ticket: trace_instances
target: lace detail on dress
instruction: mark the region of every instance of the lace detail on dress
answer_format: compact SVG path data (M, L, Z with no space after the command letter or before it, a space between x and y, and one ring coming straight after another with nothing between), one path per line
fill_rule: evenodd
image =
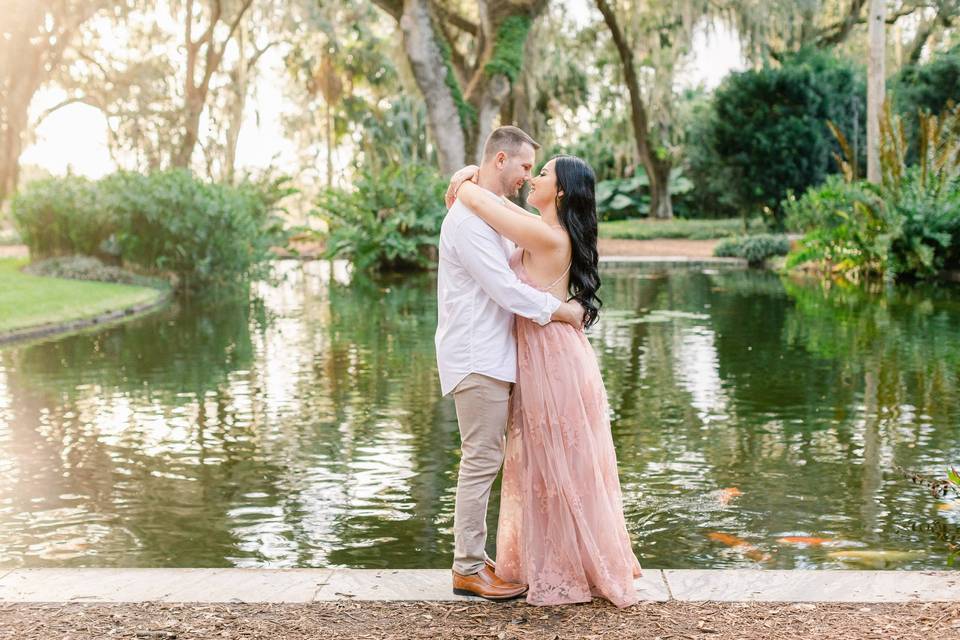
M632 580L642 574L625 523L605 391L596 358L583 332L561 322L542 326L523 318L517 318L518 382L513 395L504 466L497 545L498 576L529 584L527 602L538 605L586 602L596 595L624 608L638 601ZM523 281L530 282L516 251L510 263Z

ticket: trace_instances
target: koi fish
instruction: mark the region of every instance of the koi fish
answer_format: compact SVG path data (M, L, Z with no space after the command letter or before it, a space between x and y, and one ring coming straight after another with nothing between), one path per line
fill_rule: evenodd
M718 495L718 500L722 505L726 505L734 498L743 494L737 487L730 487L728 488L721 489Z
M828 552L828 556L842 561L854 563L873 568L880 568L898 563L917 559L924 556L924 552L918 551L874 550L847 550Z
M761 562L771 560L770 555L765 553L747 541L734 535L720 532L712 532L708 534L708 538L715 541L720 542L730 547L737 548L742 551L744 555L751 559Z

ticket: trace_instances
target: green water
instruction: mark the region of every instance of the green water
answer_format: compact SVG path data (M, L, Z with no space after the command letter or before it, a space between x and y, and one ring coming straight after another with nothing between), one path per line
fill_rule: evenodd
M433 343L436 316L433 275L350 284L343 264L280 262L278 284L258 286L251 300L183 303L127 324L0 351L0 566L321 567L449 568L451 562L453 513L459 439L452 400L440 398ZM960 509L906 480L895 466L942 477L949 464L960 464L960 293L957 289L913 287L876 293L796 284L765 272L687 268L604 268L602 320L590 333L608 388L628 525L641 564L653 568L854 568L827 554L841 549L917 551L888 567L945 569L948 542L960 528ZM783 536L814 536L848 541L828 549L780 544ZM726 545L716 533L736 536L751 545ZM491 554L497 501L491 503Z

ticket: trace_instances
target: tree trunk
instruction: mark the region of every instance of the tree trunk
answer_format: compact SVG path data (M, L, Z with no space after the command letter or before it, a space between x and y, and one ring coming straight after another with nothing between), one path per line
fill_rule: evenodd
M669 157L659 157L651 147L649 136L649 122L646 109L640 89L638 78L634 64L632 51L626 41L614 14L607 0L596 0L597 5L610 31L620 57L625 81L630 96L631 118L633 128L637 154L647 173L651 195L650 216L660 219L669 219L673 217L672 203L669 191L669 179L673 163Z
M0 206L17 190L20 171L19 159L23 149L24 138L29 129L29 107L35 94L59 62L67 41L72 38L73 26L52 30L51 35L56 37L56 44L50 45L44 42L34 42L47 18L45 9L38 3L8 16L10 39L3 47L3 57L0 61ZM83 22L85 14L77 19Z
M404 46L413 74L426 102L427 108L428 126L436 147L441 171L446 174L450 174L465 165L466 151L465 129L461 124L459 111L451 88L447 83L447 74L452 72L443 56L438 40L440 36L434 30L427 0L405 0L399 22L403 35Z
M325 100L326 107L325 112L326 138L327 154L326 153L327 169L327 184L328 188L332 188L333 184L333 151L334 145L332 125L332 109L330 103Z
M415 80L425 100L430 134L436 148L441 171L451 173L467 163L479 160L483 142L491 130L511 90L511 81L505 74L488 72L486 66L496 53L498 31L507 19L518 16L534 17L546 6L546 0L479 1L480 25L474 25L436 5L442 16L432 16L430 0L374 0L375 4L398 20L403 36L404 47ZM444 16L450 20L449 24L464 30L476 38L476 58L465 65L437 21ZM466 91L462 92L453 64L461 64L463 73L471 73Z
M230 23L224 39L218 43L215 37L217 27L221 20L221 5L219 1L213 2L209 26L196 42L192 37L195 0L187 0L184 30L184 41L187 54L184 90L184 123L183 140L172 160L173 166L188 168L199 137L199 123L206 101L212 76L219 70L225 50L251 5L253 0L245 0ZM202 75L200 81L196 80L201 49L203 53Z
M885 23L886 5L885 0L870 0L869 27L869 43L867 115L867 181L878 184L881 180L880 157L879 149L880 143L880 117L884 100L885 86Z

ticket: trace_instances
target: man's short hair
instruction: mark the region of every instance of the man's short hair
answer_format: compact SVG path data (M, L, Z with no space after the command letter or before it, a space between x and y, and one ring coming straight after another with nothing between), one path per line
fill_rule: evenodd
M513 155L519 152L520 148L525 144L531 145L534 150L538 150L541 145L534 140L531 136L518 127L509 125L499 127L490 133L484 145L483 154L483 162L489 160L499 152L502 151L508 155Z

